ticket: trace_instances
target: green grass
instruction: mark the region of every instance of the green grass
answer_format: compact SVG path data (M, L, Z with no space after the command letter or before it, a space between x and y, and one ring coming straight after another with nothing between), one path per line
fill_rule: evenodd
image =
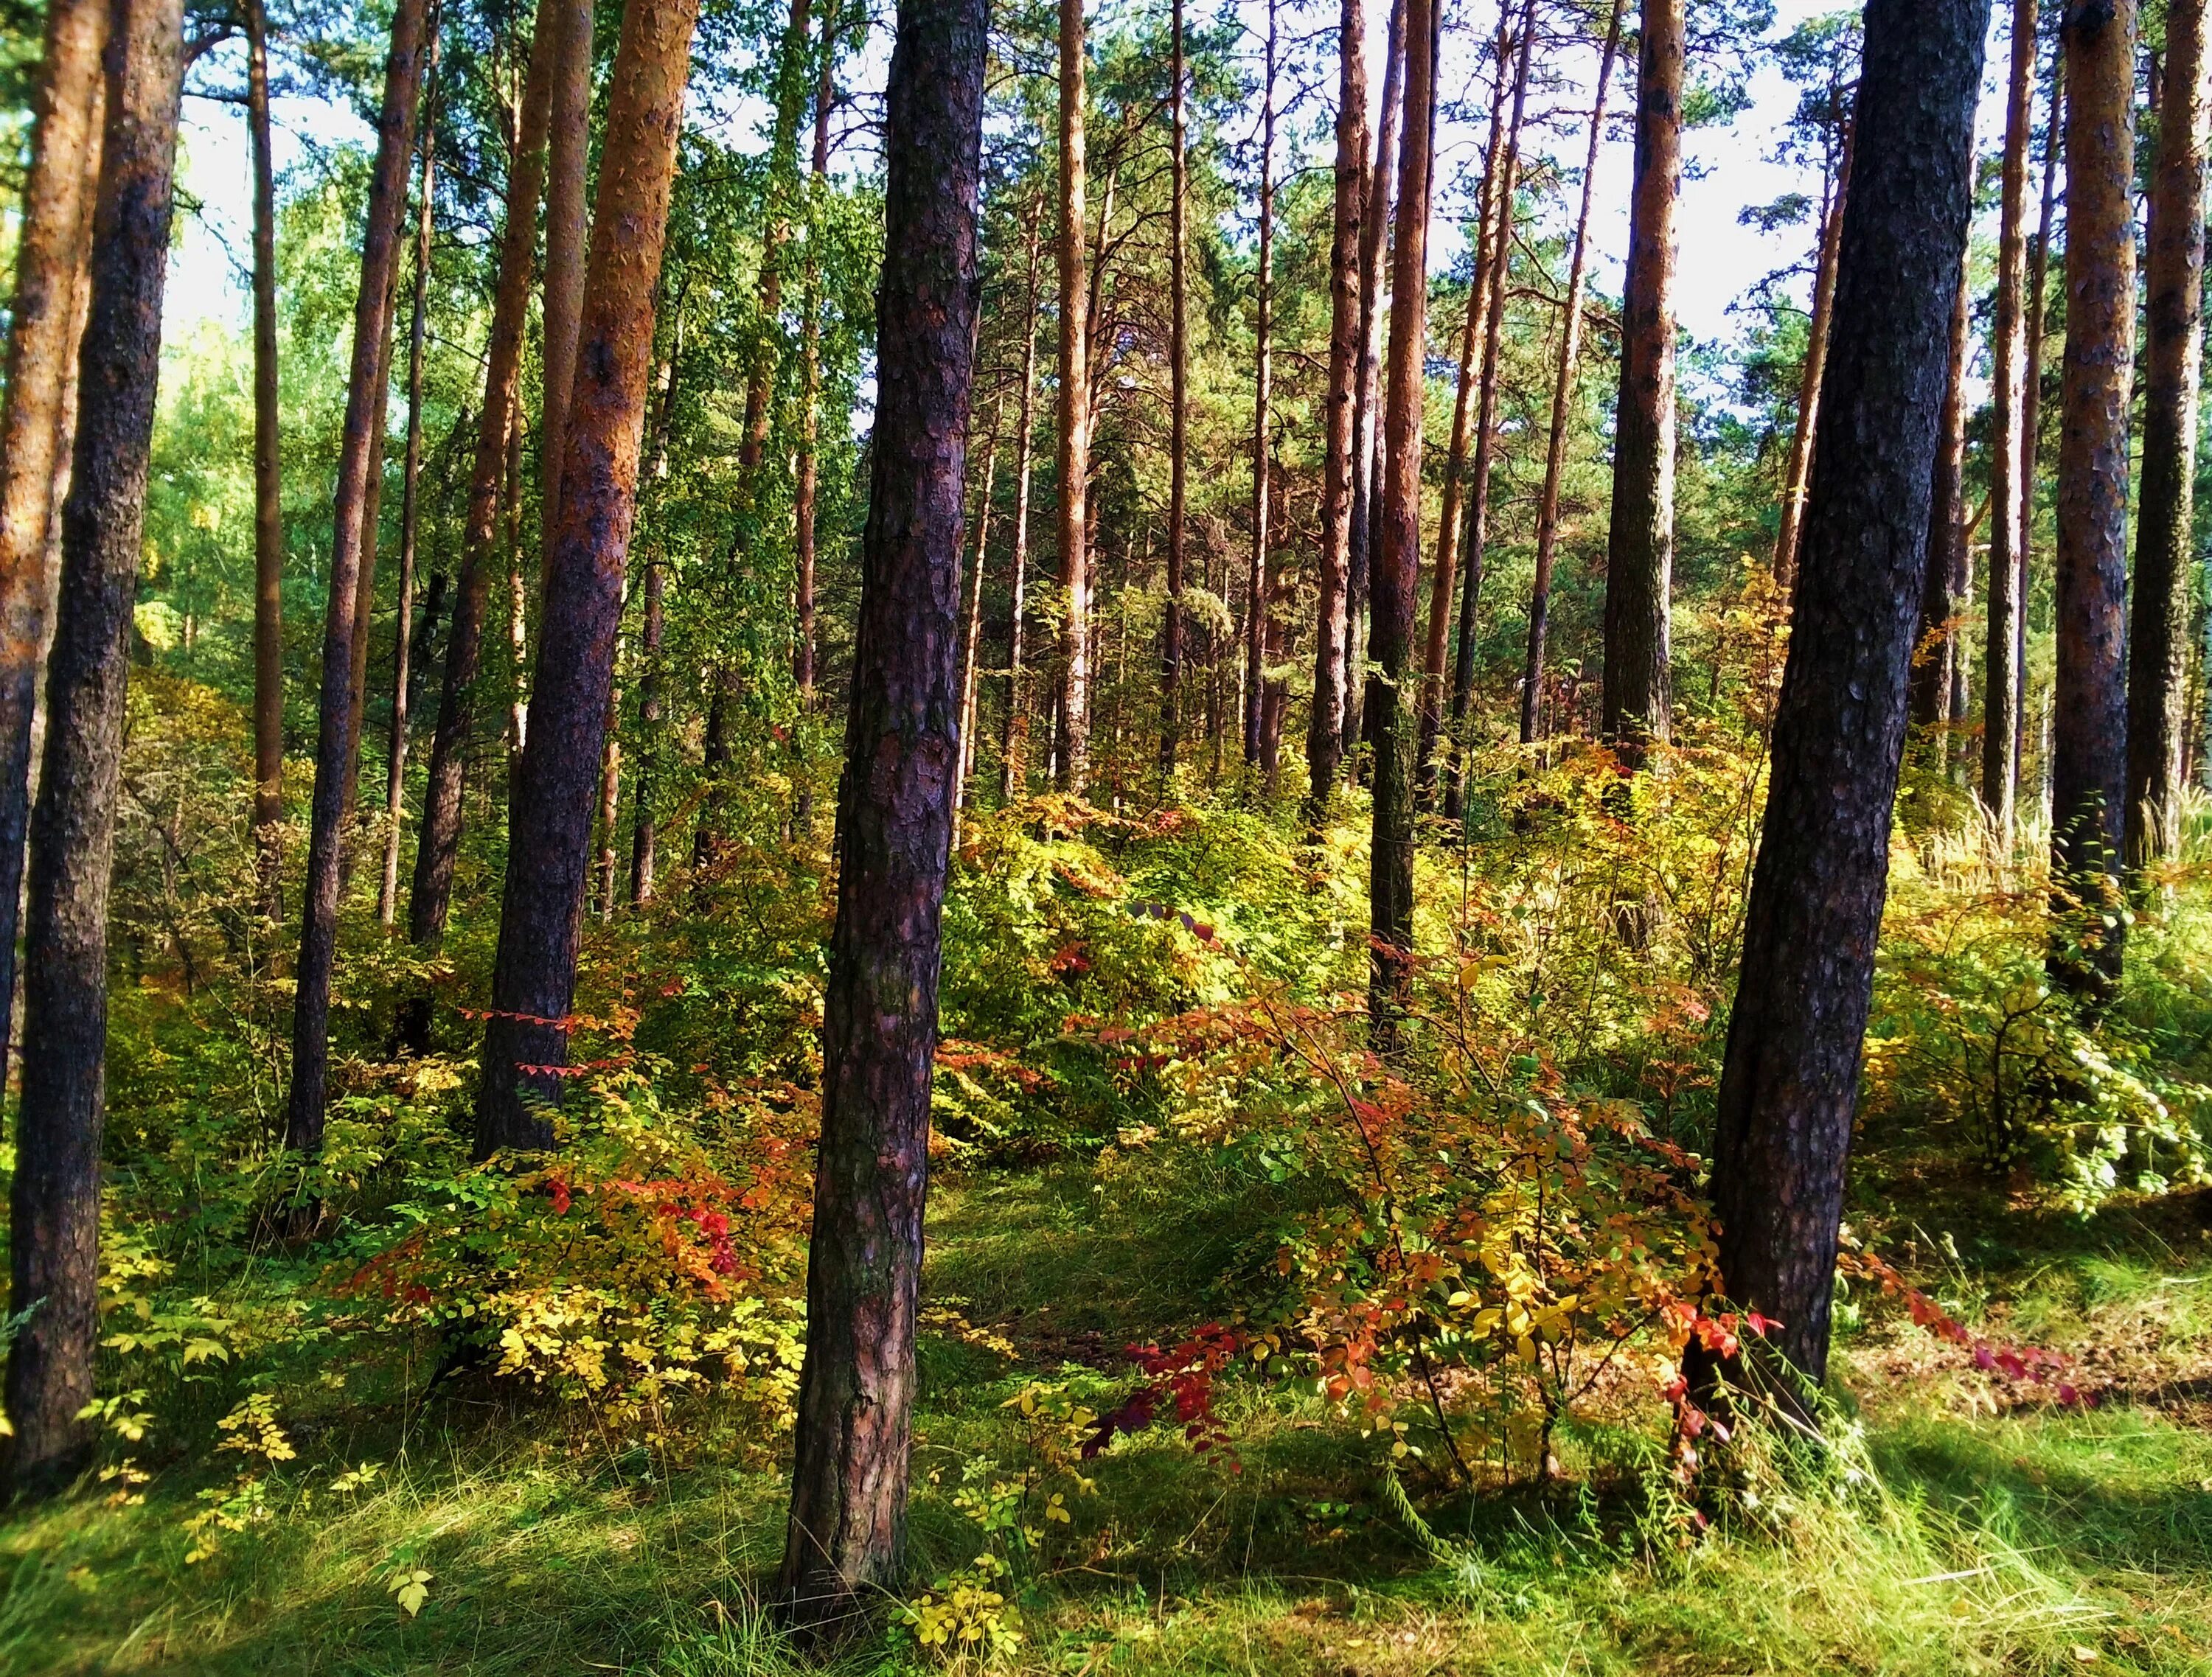
M1759 1520L1683 1543L1617 1470L1556 1498L1425 1495L1425 1534L1395 1510L1370 1441L1309 1396L1239 1388L1228 1402L1243 1472L1231 1473L1160 1429L1113 1451L1041 1574L1008 1589L1024 1642L1007 1668L1022 1673L1285 1674L1285 1677L1797 1674L2212 1674L2212 1438L2191 1394L2212 1358L2212 1297L2201 1231L2116 1216L2045 1243L2013 1229L2002 1264L1962 1261L1945 1281L2018 1334L2109 1357L2084 1365L2115 1395L2098 1409L1977 1412L1942 1355L1885 1328L1862 1328L1844 1346L1862 1430L1824 1473L1770 1475ZM181 1467L159 1475L140 1504L111 1505L104 1486L0 1524L0 1673L343 1674L623 1673L645 1677L904 1671L921 1662L912 1650L876 1644L806 1666L764 1625L757 1595L781 1546L781 1461L738 1411L686 1413L663 1449L614 1451L580 1415L456 1401L409 1422L403 1408L368 1407L301 1440L301 1469L368 1458L386 1466L367 1490L289 1499L199 1565L185 1564L198 1482ZM1170 1332L1212 1310L1213 1279L1265 1255L1273 1210L1194 1185L1101 1194L1085 1170L943 1183L933 1203L930 1291L1013 1339L1022 1362L949 1337L926 1345L911 1543L924 1578L966 1562L982 1539L950 1498L967 1461L1019 1449L1004 1401L1032 1377L1066 1377L1095 1401L1125 1379L1103 1368L1126 1340ZM420 1616L406 1617L389 1587L402 1568L433 1573ZM1571 1460L1595 1462L1611 1445L1584 1439Z

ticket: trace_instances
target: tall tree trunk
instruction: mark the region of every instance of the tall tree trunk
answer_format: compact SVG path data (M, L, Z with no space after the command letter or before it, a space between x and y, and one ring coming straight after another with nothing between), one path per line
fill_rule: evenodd
M1681 108L1686 50L1684 0L1644 0L1630 244L1623 312L1623 343L1604 620L1603 733L1630 769L1641 764L1649 744L1667 742L1670 733L1670 598L1674 519L1676 205L1682 167Z
M362 744L365 730L368 666L374 619L374 587L380 544L381 496L385 477L390 382L399 267L396 256L392 267L392 282L384 306L378 356L380 383L373 414L368 471L359 516L362 532L353 625L349 636L348 733L341 829L349 825L356 809ZM341 848L341 891L350 866L350 857Z
M476 1154L549 1146L552 1139L544 1112L561 1098L561 1078L545 1068L564 1066L589 860L594 787L610 720L610 701L653 355L653 316L697 0L629 0L614 61L562 473L562 501L541 623L532 716L512 809L491 1013L482 1052L483 1077L476 1107ZM526 1090L544 1103L524 1105Z
M618 870L618 831L621 757L620 729L621 696L619 688L611 689L604 732L599 783L599 812L601 842L597 859L599 914L602 922L612 921L617 904Z
M2066 58L2063 46L2056 56L2045 144L2041 200L2038 231L2030 258L2030 288L2026 337L2026 387L2022 407L2021 542L2014 590L2021 604L2016 623L2014 664L2015 730L2011 741L2014 781L2020 785L2029 724L2027 715L2027 639L2034 526L2040 471L2046 299L2057 194L2057 167L2064 150L2063 100ZM2046 758L2040 774L2046 803L2050 764ZM2047 735L2048 716L2038 727Z
M103 101L102 49L110 25L108 0L49 0L33 113L31 160L17 234L15 287L9 309L5 404L0 410L0 1086L3 1085L15 989L15 952L30 799L33 723L54 607L49 556L56 520L57 482L64 468L73 377L78 357L75 298L87 256L100 164Z
M1518 122L1508 122L1509 106L1517 117L1524 106L1526 75L1515 79L1516 97L1507 98L1509 66L1527 62L1515 52L1511 9L1501 8L1492 52L1494 68L1491 125L1480 197L1476 257L1463 327L1431 581L1425 653L1419 697L1419 740L1417 760L1417 801L1425 806L1433 800L1437 772L1435 755L1440 733L1459 552L1459 534L1464 522L1469 435L1475 410L1492 392L1493 343L1487 329L1494 300L1501 323L1504 295L1501 269L1510 267L1514 174L1517 165ZM1523 46L1527 45L1527 8L1522 8Z
M515 408L533 264L538 206L544 182L554 32L560 9L549 5L540 12L534 27L514 148L510 155L507 203L492 318L487 342L484 396L477 422L461 558L445 657L441 702L433 742L410 901L409 937L425 954L436 952L444 939L461 835L466 763L475 730L484 628L500 549L499 520L510 417ZM417 998L407 1005L404 1036L419 1048L428 1042L428 999Z
M1026 790L1025 751L1030 732L1029 717L1021 702L1024 643L1028 549L1034 456L1037 319L1040 301L1039 264L1042 196L1034 193L1030 204L1028 237L1029 257L1024 310L1024 356L1010 586L1006 702L1001 744L1000 802L1008 804Z
M580 324L586 218L586 167L595 21L593 0L543 0L559 8L557 55L551 78L545 199L545 257L543 294L543 375L540 410L540 566L550 565L559 510L564 439Z
M1568 287L1560 324L1561 337L1554 378L1546 473L1539 502L1536 553L1522 697L1520 740L1526 746L1543 737L1542 690L1545 677L1550 595L1559 530L1560 500L1582 335L1589 228L1611 75L1619 51L1626 0L1613 0L1607 38L1601 55Z
M799 1388L792 1507L779 1591L789 1615L809 1627L851 1625L897 1579L904 1522L940 950L939 920L953 809L961 523L970 379L986 21L983 0L902 6L886 95L885 255L877 306L882 362L838 829L840 889L824 1006L822 1127L808 1276L807 1347Z
M1380 548L1381 498L1376 492L1382 393L1380 386L1389 228L1394 215L1394 192L1402 107L1407 0L1391 0L1374 159L1364 197L1359 264L1361 294L1360 361L1355 392L1352 502L1347 561L1346 709L1343 734L1348 756L1352 743L1370 738L1365 713L1375 556Z
M1848 196L1855 126L1847 117L1841 153L1828 182L1805 357L1773 563L1775 580L1784 590L1795 591L1806 500L1809 493L1813 459L1816 443L1821 387L1832 325L1832 309L1844 205Z
M2169 0L2163 100L2159 108L2157 159L2148 206L2144 420L2141 465L2142 483L2129 653L2127 799L2129 861L2137 870L2178 851L2192 593L2193 527L2204 258L2204 0Z
M1273 495L1272 415L1274 204L1273 154L1276 127L1275 92L1278 9L1274 0L1267 1L1262 76L1255 312L1255 398L1253 441L1252 550L1248 575L1245 635L1246 679L1243 720L1244 758L1248 768L1258 767L1261 755L1268 614L1270 520Z
M507 434L502 497L507 639L511 681L507 731L510 799L526 744L530 687L528 598L522 552L522 465L528 417L518 391Z
M983 478L975 515L975 558L964 618L960 668L959 753L955 793L955 816L951 842L957 847L960 816L966 805L975 756L975 738L980 670L981 592L989 533L1000 431L1003 417L1003 400L987 440Z
M794 732L799 788L793 805L794 824L802 833L811 829L814 792L805 753L807 737L804 724L815 710L817 640L816 594L817 487L821 375L820 353L821 276L817 240L810 240L806 260L805 312L801 325L802 392L794 491L797 648L793 678L801 727ZM835 104L840 10L834 0L823 20L811 165L810 207L825 202L830 144L830 120Z
M741 493L749 506L758 491L757 477L771 428L771 406L778 362L776 332L781 310L783 251L790 238L792 188L797 168L797 136L808 86L805 75L811 22L811 0L790 0L787 21L777 62L775 113L769 152L769 216L764 231L759 281L760 332L749 365L740 452Z
M652 900L657 868L658 829L653 803L662 761L664 711L662 651L665 626L665 596L666 566L663 555L648 550L642 582L642 626L638 662L641 667L640 710L631 854L630 904L638 908ZM689 275L676 292L669 353L659 372L659 410L653 458L647 477L656 483L667 478L678 367L683 355L684 307L689 289Z
M1088 639L1090 598L1086 507L1090 432L1089 325L1085 276L1085 70L1083 0L1059 0L1059 265L1060 301L1057 551L1064 599L1055 694L1056 781L1061 790L1081 795L1087 781L1090 693Z
M1792 637L1774 725L1771 784L1745 923L1744 951L1718 1099L1712 1173L1723 1291L1732 1303L1776 1319L1765 1337L1746 1340L1766 1374L1790 1372L1814 1389L1826 1378L1835 1258L1906 717L1906 687L1926 555L1933 457L1946 381L1947 337L1970 216L1973 125L1990 0L1869 0L1854 161ZM1774 1394L1802 1409L1802 1394L1786 1376ZM1693 1383L1710 1389L1709 1364Z
M420 173L409 346L407 428L403 470L398 592L394 623L395 641L386 783L386 829L378 902L378 923L389 932L396 921L409 726L413 598L418 550L422 437L422 383L427 337L427 299L434 234L434 127L440 21L434 15L429 25L425 101L419 145Z
M1183 0L1171 0L1170 336L1170 505L1162 653L1161 726L1159 769L1164 793L1171 787L1177 765L1181 733L1180 705L1185 652L1184 592L1187 557L1188 490L1188 350L1187 257L1188 180L1186 95L1188 81ZM1358 118L1364 136L1364 121L1363 80ZM1348 15L1356 16L1360 0L1345 0Z
M1308 744L1308 821L1317 829L1327 814L1344 753L1350 617L1354 614L1348 590L1355 495L1358 389L1362 345L1360 247L1366 200L1368 149L1365 0L1342 0L1339 24L1340 78L1330 273L1331 319L1316 615L1315 677ZM1181 583L1181 507L1178 496L1170 539L1171 594ZM1181 301L1178 283L1177 362L1181 377ZM1176 0L1179 64L1181 0Z
M2100 995L2118 982L2124 948L2116 896L2124 822L2127 732L2124 660L2127 504L2130 485L2129 412L2134 351L2136 257L2130 191L2134 170L2136 0L2118 0L2108 7L2075 7L2066 21L2066 281L2068 306L2057 489L2057 648L2052 768L2053 978L2080 993Z
M2008 852L2015 827L2017 785L2014 752L2020 721L2015 653L2025 604L2021 586L2028 529L2023 487L2033 483L2033 444L2024 425L2027 158L2033 125L2038 49L2038 0L2012 0L2007 125L2001 174L2001 215L1992 346L1990 465L1991 512L1980 797L2000 846Z
M1465 725L1472 702L1480 597L1486 562L1498 428L1498 409L1504 318L1510 279L1515 179L1536 26L1534 0L1531 0L1524 15L1511 121L1500 180L1498 238L1493 257L1479 409L1456 651L1451 691L1452 750L1444 796L1445 814L1455 822L1461 817Z
M82 1413L92 1400L99 1325L98 1241L106 1036L107 903L121 760L132 609L140 566L144 497L155 410L182 66L181 0L118 0L105 40L102 158L89 262L92 282L70 489L62 512L62 580L47 677L48 722L39 793L30 827L25 974L25 1037L39 1049L24 1059L10 1200L11 1309L21 1322L5 1370L8 1480L16 1492L58 1491L89 1461L96 1435ZM64 131L52 130L45 155L56 166ZM13 367L37 374L18 346Z
M286 1145L299 1154L313 1155L321 1146L327 1101L330 995L336 945L343 807L350 752L355 742L353 647L362 551L375 540L362 516L372 473L381 469L372 455L387 392L384 360L422 76L425 35L425 0L400 0L394 16L368 209L346 409L335 492L328 604L322 659L319 737L293 1026L293 1066L286 1120Z
M1909 722L1927 735L1929 762L1940 765L1945 755L1941 731L1947 721L1954 661L1957 654L1952 586L1959 568L1958 551L1965 543L1962 502L1966 441L1966 383L1969 348L1970 274L1963 262L1954 289L1954 299L1948 338L1947 380L1932 464L1926 562L1923 573L1918 641L1908 688Z
M1411 977L1414 846L1413 788L1418 731L1409 682L1419 671L1412 658L1420 535L1422 440L1426 328L1426 249L1436 100L1435 63L1438 17L1436 0L1406 0L1403 134L1399 163L1385 433L1387 462L1382 483L1382 539L1373 587L1372 664L1365 699L1374 754L1370 896L1370 1017L1377 1047L1395 1048Z
M282 599L284 544L282 497L281 415L276 306L273 150L269 91L266 10L260 0L246 0L243 15L247 39L247 116L253 178L252 272L255 428L255 656L254 736L256 773L254 823L263 903L271 919L278 918L282 859L283 722Z

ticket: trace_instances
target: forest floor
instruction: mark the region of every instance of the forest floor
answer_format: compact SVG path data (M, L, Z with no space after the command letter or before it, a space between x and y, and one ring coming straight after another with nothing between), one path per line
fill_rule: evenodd
M1763 1526L1686 1537L1621 1471L1636 1414L1563 1441L1567 1488L1455 1496L1433 1462L1408 1473L1427 1529L1379 1471L1376 1443L1295 1382L1232 1384L1223 1401L1234 1458L1194 1453L1171 1425L1152 1428L1087 1465L1089 1492L1060 1463L1073 1511L999 1588L1020 1640L997 1664L1021 1673L1279 1673L1304 1677L1441 1677L1441 1674L2051 1673L2212 1673L2212 1194L2112 1206L2086 1222L1949 1197L1923 1183L1929 1224L1917 1255L1921 1284L2013 1337L2071 1352L2088 1406L2000 1408L1959 1354L1878 1310L1844 1325L1843 1382L1859 1406L1848 1446L1825 1475L1778 1480ZM369 1485L293 1504L191 1565L185 1522L204 1503L187 1472L162 1473L135 1503L97 1491L0 1523L0 1673L543 1674L605 1671L653 1677L906 1671L941 1663L904 1640L806 1668L765 1629L756 1603L782 1546L781 1443L708 1402L686 1411L660 1445L611 1452L572 1412L497 1405L463 1384L426 1407L388 1392L296 1438L299 1465L381 1462ZM960 1487L1043 1472L1018 1399L1031 1386L1103 1409L1131 1385L1123 1346L1188 1328L1220 1277L1267 1254L1267 1217L1192 1191L1115 1189L1085 1165L993 1176L951 1174L934 1190L912 1541L922 1577L965 1566L981 1544ZM397 1587L424 1573L419 1612L403 1611Z

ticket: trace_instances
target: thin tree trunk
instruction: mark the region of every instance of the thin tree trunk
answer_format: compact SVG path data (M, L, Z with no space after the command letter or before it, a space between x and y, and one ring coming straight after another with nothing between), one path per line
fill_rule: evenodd
M1820 240L1807 347L1773 564L1776 582L1784 591L1795 591L1806 500L1809 492L1823 380L1832 325L1832 309L1844 205L1848 196L1856 126L1847 118L1841 154L1830 182Z
M1413 788L1418 730L1409 681L1418 674L1413 647L1419 553L1426 304L1426 255L1436 91L1434 71L1438 19L1436 0L1406 0L1404 122L1400 158L1385 431L1387 465L1382 484L1382 539L1373 591L1372 671L1368 678L1366 705L1374 752L1370 898L1370 1020L1377 1048L1395 1049L1410 983L1413 905Z
M1181 732L1180 705L1185 652L1183 599L1187 559L1188 489L1188 350L1187 257L1188 187L1184 0L1171 0L1170 311L1170 507L1164 620L1159 770L1164 793L1171 787L1177 766ZM1361 0L1346 0L1349 15L1355 15ZM1363 81L1358 120L1364 135L1364 120Z
M385 476L390 385L399 267L396 256L392 267L392 283L385 302L378 358L380 382L373 416L368 471L360 513L361 538L359 569L355 592L355 615L349 639L350 651L348 738L341 828L349 827L356 805L362 744L365 731L368 668L374 614L375 583L380 541L381 497ZM350 868L351 857L341 848L341 891Z
M105 46L102 155L89 264L92 281L70 489L62 512L62 578L47 677L48 722L40 784L30 830L24 995L26 1040L38 1046L24 1060L10 1200L11 1309L20 1323L5 1370L8 1482L17 1493L58 1491L88 1463L97 1435L83 1413L93 1398L100 1322L98 1248L106 1037L107 905L123 739L131 617L140 567L143 506L155 410L182 66L181 0L118 0ZM63 131L42 149L58 171ZM42 371L14 349L15 369Z
M54 618L54 580L48 559L57 524L57 485L65 468L79 325L75 301L88 252L100 171L104 96L101 57L110 23L108 0L49 0L33 113L32 153L17 238L15 286L9 310L5 405L0 411L0 1085L3 1085L15 990L15 951L30 803L33 719L40 704L40 675Z
M523 563L521 472L527 417L519 390L507 434L502 497L507 638L511 680L507 731L510 799L526 742L530 687L529 669L528 598Z
M541 567L550 562L558 513L566 422L574 373L582 298L589 121L595 21L593 0L544 0L559 8L557 55L551 79L545 200L545 256L543 293L543 375L540 410Z
M1357 414L1362 339L1360 253L1368 173L1365 0L1342 0L1339 24L1340 76L1330 276L1331 313L1321 544L1318 558L1315 677L1308 744L1309 787L1306 818L1317 830L1327 814L1342 761L1348 679L1350 558L1355 506ZM1181 507L1178 493L1171 532L1171 594L1181 587ZM1177 285L1177 374L1181 379L1181 287ZM1177 453L1181 455L1179 389ZM1179 32L1181 0L1176 0Z
M643 582L644 618L641 650L643 671L640 713L640 761L634 800L630 902L635 908L653 900L657 866L657 823L652 800L659 787L654 772L659 763L659 737L664 718L660 662L665 629L665 564L656 556L648 558Z
M1012 801L1026 790L1025 758L1030 720L1020 702L1024 661L1028 548L1034 455L1037 319L1040 301L1039 269L1042 194L1033 194L1030 205L1028 236L1029 258L1024 312L1024 359L1010 587L1006 705L1003 727L1000 796L1002 805Z
M2025 605L2021 584L2028 533L2027 488L2033 483L2033 444L2025 428L2026 390L2024 295L2026 289L2027 159L2033 115L2038 48L2038 0L2012 0L2007 126L2001 174L2001 218L1992 343L1992 416L1990 446L1991 516L1980 797L2000 846L2008 852L2015 829L2017 783L2014 744L2020 726L2016 649Z
M1623 311L1623 343L1604 621L1604 735L1629 769L1641 765L1648 746L1670 738L1670 598L1674 519L1676 205L1682 167L1681 108L1686 50L1684 0L1644 0L1630 248Z
M1060 790L1081 795L1087 787L1090 696L1088 635L1090 598L1086 507L1090 432L1090 398L1088 299L1085 280L1085 72L1083 0L1059 0L1059 233L1060 332L1057 548L1064 611L1060 629L1055 701L1055 780Z
M621 753L619 721L622 696L617 687L610 690L599 775L599 817L601 842L598 857L598 890L599 915L603 923L611 921L617 903L618 833Z
M987 442L982 483L975 517L975 557L963 632L960 688L959 756L955 792L955 817L951 842L957 847L960 816L968 803L968 786L975 759L975 737L979 678L981 597L1003 402L1000 416L995 415Z
M792 0L777 64L775 114L769 153L769 216L764 233L759 280L760 331L749 367L740 453L741 493L748 507L758 491L757 477L771 428L771 404L778 362L776 333L781 311L783 251L790 238L790 200L797 165L797 137L807 87L805 70L811 20L811 0Z
M1248 606L1245 628L1246 684L1243 720L1244 758L1248 767L1258 767L1262 750L1273 470L1272 424L1274 202L1273 153L1276 127L1275 92L1278 9L1274 0L1268 0L1262 78L1256 283L1253 490L1251 498L1253 544L1247 584Z
M840 887L824 1006L822 1127L808 1274L807 1344L799 1394L793 1490L779 1593L791 1618L822 1630L854 1624L898 1578L905 1510L940 950L939 922L952 814L963 453L972 367L981 129L988 34L983 0L902 6L887 89L884 261L877 307L882 361L838 830Z
M1932 464L1926 562L1923 572L1918 640L1908 687L1908 720L1927 737L1929 761L1940 765L1944 755L1941 731L1947 721L1956 648L1952 587L1958 568L1957 550L1965 540L1962 506L1966 441L1966 381L1969 346L1970 274L1963 264L1954 288L1954 299L1948 340L1947 380Z
M808 738L805 725L816 706L817 638L816 592L817 549L816 510L817 489L821 374L820 354L821 276L817 240L810 240L806 261L805 314L801 324L802 401L794 493L797 644L794 679L801 727L794 731L799 787L793 803L793 823L802 834L811 829L814 792L805 750ZM825 15L817 92L811 173L810 205L824 202L830 146L830 118L835 105L839 12L835 0Z
M335 493L328 605L322 660L319 738L293 1027L293 1066L286 1120L286 1145L310 1157L321 1146L327 1099L331 986L336 945L343 808L349 756L355 740L353 646L363 547L374 542L362 516L372 474L381 467L371 456L386 396L386 342L421 84L425 40L425 0L401 0L394 15L368 210L346 410Z
M2204 0L2169 0L2163 101L2158 110L2158 152L2148 207L2144 417L2141 466L2142 483L2129 650L2128 859L2138 871L2179 850L2183 744L2187 728L2186 681L2192 605L2193 527L2204 258Z
M255 559L256 578L254 726L256 771L254 823L263 904L271 920L279 918L283 808L283 684L282 592L284 558L273 157L269 97L266 10L260 0L246 0L242 9L247 39L247 114L253 176L252 267L255 428Z
M1745 923L1744 950L1718 1099L1712 1173L1723 1292L1734 1304L1773 1319L1765 1335L1745 1340L1763 1372L1784 1375L1774 1395L1802 1412L1826 1376L1838 1232L1906 717L1906 686L1926 554L1933 456L1946 380L1947 334L1970 217L1973 123L1990 0L1869 0L1857 149L1844 224L1821 430L1805 524L1796 620L1773 730L1772 780ZM1711 1359L1693 1352L1692 1385L1710 1400Z
M1614 0L1607 37L1601 56L1569 282L1560 325L1561 340L1556 368L1545 478L1539 502L1536 555L1522 699L1520 740L1525 745L1535 743L1544 733L1541 697L1545 677L1550 594L1559 531L1559 507L1581 343L1589 228L1611 73L1619 52L1626 0Z
M2136 0L2118 0L2107 9L2075 9L2066 27L2066 279L2068 307L2057 491L2057 648L2052 768L2053 979L2084 994L2102 994L2119 980L2124 928L2115 907L2124 823L2127 732L2124 662L2127 506L2130 484L2129 414L2134 355L2136 257L2130 191L2134 171Z
M378 923L389 932L396 922L411 684L413 597L418 552L422 431L422 380L427 337L427 298L434 234L434 123L439 48L438 19L430 23L424 112L419 146L420 173L414 283L409 343L408 416L404 465L398 593L394 621L395 642L386 784L386 831L378 904Z
M2045 304L2055 214L2057 167L2064 149L2063 110L2066 60L2063 46L2056 57L2046 131L2041 202L2038 232L2030 261L2031 286L2026 346L2026 388L2022 408L2023 470L2020 488L2022 509L2022 535L2014 589L2021 604L2016 623L2014 662L2016 729L2011 743L2014 787L2021 783L2027 731L2027 638L2035 515L2041 459L2041 418L2045 331ZM2049 765L2045 759L2039 798L2047 802ZM2038 736L2047 732L2047 720Z
M564 1066L590 854L593 790L611 720L611 684L652 363L654 310L697 0L629 0L614 63L562 473L562 501L544 609L531 728L512 806L499 941L476 1113L476 1157L551 1145L545 1109L561 1099L561 1078L545 1068Z

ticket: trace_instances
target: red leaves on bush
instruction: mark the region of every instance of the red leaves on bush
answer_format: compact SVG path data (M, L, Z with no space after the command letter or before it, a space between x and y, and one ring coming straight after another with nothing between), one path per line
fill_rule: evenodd
M1151 1426L1163 1405L1170 1406L1194 1452L1203 1453L1219 1448L1232 1473L1242 1472L1224 1426L1214 1411L1214 1377L1244 1350L1245 1336L1235 1330L1209 1322L1170 1351L1155 1344L1128 1346L1127 1353L1147 1377L1114 1410L1100 1417L1081 1447L1080 1458L1089 1461L1106 1449L1118 1434L1134 1434Z

